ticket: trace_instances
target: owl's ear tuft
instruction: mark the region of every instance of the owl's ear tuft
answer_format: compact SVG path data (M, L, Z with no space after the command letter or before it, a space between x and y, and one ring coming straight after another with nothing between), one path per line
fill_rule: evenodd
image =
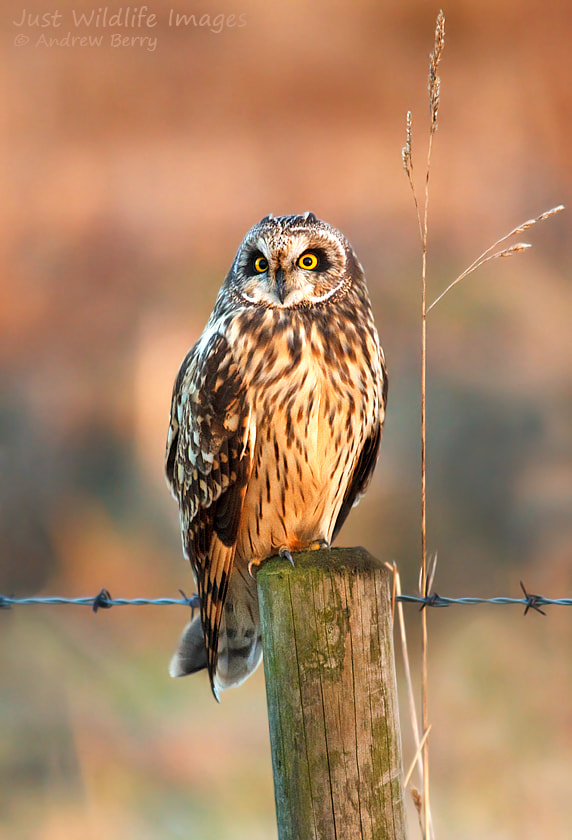
M258 224L262 224L272 220L274 219L274 215L271 213L266 216L262 218Z
M317 218L314 213L310 211L306 211L303 215L303 217L304 221L309 222L316 222Z

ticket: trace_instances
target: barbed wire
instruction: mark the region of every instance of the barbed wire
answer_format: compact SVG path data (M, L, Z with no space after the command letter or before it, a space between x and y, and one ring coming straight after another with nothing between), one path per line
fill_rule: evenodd
M0 595L0 609L8 609L14 606L29 605L47 605L52 606L69 605L90 606L95 613L100 609L108 609L115 606L167 606L180 605L195 609L199 607L200 603L198 595L186 596L184 592L180 590L181 598L113 598L108 590L103 588L97 595L73 598L57 596L41 597L28 597L18 598Z
M0 609L8 609L14 606L39 605L57 606L68 605L89 606L95 612L117 606L185 606L193 610L199 607L200 602L198 595L187 596L180 590L181 598L113 598L108 590L104 588L96 595L72 598L58 596L44 597L27 597L17 598L0 594ZM524 608L525 616L531 609L544 615L543 606L572 606L572 598L562 598L552 599L541 595L528 593L525 586L521 580L522 598L499 596L487 598L477 597L461 597L455 598L431 593L426 596L406 595L395 596L397 602L416 604L422 609L427 607L442 608L451 606L500 605L518 605Z

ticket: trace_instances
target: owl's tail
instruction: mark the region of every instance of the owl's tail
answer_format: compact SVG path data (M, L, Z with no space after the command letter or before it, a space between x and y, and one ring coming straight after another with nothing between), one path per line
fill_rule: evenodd
M262 648L257 589L256 582L247 572L235 567L231 575L219 632L217 666L213 681L213 692L218 700L220 691L239 685L256 670L262 659ZM178 648L171 661L169 672L172 677L185 676L207 667L207 655L200 615L197 615L185 628L181 637Z

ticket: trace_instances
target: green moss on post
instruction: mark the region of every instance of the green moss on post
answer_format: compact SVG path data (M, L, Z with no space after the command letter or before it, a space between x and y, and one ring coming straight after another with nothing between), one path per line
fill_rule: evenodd
M294 555L295 567L281 559L271 559L257 572L279 840L403 840L406 836L403 802L401 749L393 650L390 587L391 575L382 564L361 548L310 551Z

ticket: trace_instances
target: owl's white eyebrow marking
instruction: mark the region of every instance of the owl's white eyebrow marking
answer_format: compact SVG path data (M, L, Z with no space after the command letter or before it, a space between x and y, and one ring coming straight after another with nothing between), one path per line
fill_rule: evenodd
M330 298L341 288L347 278L344 276L339 284L331 290L325 294L321 296L317 297L311 297L309 298L312 303L317 303L326 301Z
M249 302L254 303L252 304L257 304L260 302L257 300L252 298L245 293L246 292L241 291L240 294L241 297Z
M267 254L267 247L266 238L260 235L255 241L255 247L261 252Z

